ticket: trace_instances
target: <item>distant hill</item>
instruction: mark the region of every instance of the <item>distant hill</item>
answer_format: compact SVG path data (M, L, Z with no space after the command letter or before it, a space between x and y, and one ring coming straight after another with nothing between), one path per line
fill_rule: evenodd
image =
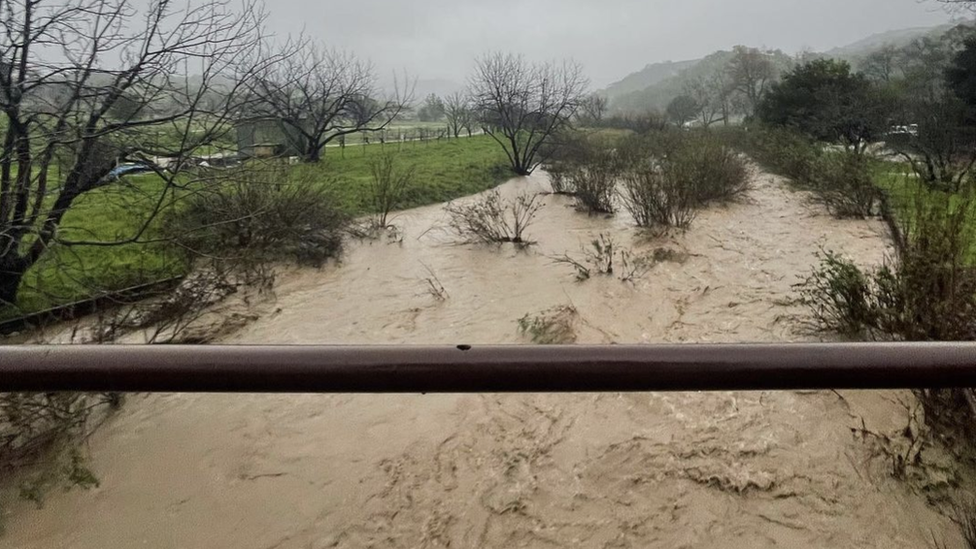
M701 76L707 76L725 66L732 54L728 51L719 51L699 60L649 64L642 70L629 75L601 92L610 99L610 110L616 112L644 112L650 110L663 111L671 100L683 93L687 83ZM933 27L921 27L895 30L876 34L850 44L819 53L805 53L803 59L822 57L836 58L849 61L856 67L865 56L886 46L904 47L916 39L928 36L939 37L964 21L957 21ZM787 70L796 62L792 57L778 51L774 53L776 64L781 71Z
M621 95L611 101L610 106L612 111L621 112L644 112L650 110L662 112L673 99L684 93L685 87L688 83L700 77L707 77L724 68L733 55L731 51L718 51L698 61L687 68L644 89ZM775 65L781 70L787 70L792 63L792 58L781 52L773 52Z
M609 85L603 92L608 98L612 100L631 93L641 91L662 81L675 76L697 64L701 59L675 62L669 61L650 64L640 71L630 74L619 81Z
M611 97L611 109L615 111L628 112L641 112L649 110L664 111L671 100L682 94L686 83L699 76L709 74L715 70L731 57L731 52L720 51L712 54L703 59L692 62L684 69L659 80L641 89Z
M934 27L922 27L894 30L875 34L859 41L823 52L825 56L835 58L849 60L855 60L863 57L885 46L892 46L899 48L907 45L914 40L926 36L941 35L960 23L956 22Z

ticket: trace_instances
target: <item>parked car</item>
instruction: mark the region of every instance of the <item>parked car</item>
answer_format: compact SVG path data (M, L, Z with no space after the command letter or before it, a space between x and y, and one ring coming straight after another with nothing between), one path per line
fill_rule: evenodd
M893 135L897 136L900 135L904 136L909 135L913 137L918 137L918 124L911 124L909 125L901 125L893 126L888 130L888 135Z
M105 176L104 181L108 182L115 181L126 175L131 175L141 173L150 172L154 170L147 164L143 163L127 163L125 164L119 164Z

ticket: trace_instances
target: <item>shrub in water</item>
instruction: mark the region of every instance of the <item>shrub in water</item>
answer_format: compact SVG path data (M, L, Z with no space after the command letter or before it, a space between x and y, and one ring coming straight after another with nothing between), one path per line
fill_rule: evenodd
M532 244L525 237L525 231L533 222L536 214L543 204L537 201L538 195L521 194L511 201L503 200L496 189L485 194L480 200L467 204L449 204L444 208L450 217L449 228L466 243L513 243L523 245Z
M702 133L670 132L634 139L619 149L620 161L625 167L620 196L624 205L639 226L648 228L687 227L694 218L696 209L712 203L725 203L741 197L749 188L749 172L744 160L731 148L710 134Z

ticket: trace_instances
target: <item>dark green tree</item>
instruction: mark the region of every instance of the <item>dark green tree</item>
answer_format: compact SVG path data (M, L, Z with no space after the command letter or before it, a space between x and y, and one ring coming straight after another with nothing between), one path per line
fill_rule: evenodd
M972 107L976 107L976 35L964 41L964 48L954 56L952 63L946 72L947 83L959 98Z
M818 59L797 67L785 75L782 81L775 85L759 105L757 112L759 119L766 124L791 128L818 140L830 142L840 142L859 153L868 142L880 137L887 128L892 102L884 89L873 85L864 75L852 73L850 65L842 60Z
M699 110L699 105L694 98L688 95L680 95L670 102L666 110L668 117L679 126L681 126L697 117Z
M425 98L424 105L418 110L418 116L421 121L430 122L441 120L446 115L446 107L444 102L441 98L434 94L430 94Z

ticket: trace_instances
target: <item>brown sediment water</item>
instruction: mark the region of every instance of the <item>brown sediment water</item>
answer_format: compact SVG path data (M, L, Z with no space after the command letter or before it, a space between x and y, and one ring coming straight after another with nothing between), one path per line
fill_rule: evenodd
M951 524L905 484L891 478L889 462L856 429L896 434L908 421L899 391L557 395L138 395L90 440L91 464L102 486L52 495L40 511L7 495L3 547L43 548L174 547L186 548L465 547L751 548L770 547L928 547L934 537L957 543ZM839 251L864 264L878 264L890 250L883 222L836 221L771 175L757 173L750 195L741 203L702 211L686 234L648 240L631 227L628 215L590 217L573 211L570 197L548 196L527 236L539 244L527 249L453 244L440 205L401 212L394 221L404 233L402 243L352 242L340 265L284 273L261 318L225 339L224 343L527 343L517 330L517 319L555 307L574 307L573 327L577 343L770 342L811 340L797 328L794 284L815 265L818 246ZM572 269L551 259L564 253L581 258L580 248L601 234L639 255L661 247L676 251L679 261L662 261L633 283L601 275L577 284ZM501 185L503 197L547 189L544 174ZM447 292L444 301L431 296L424 279L435 277Z

